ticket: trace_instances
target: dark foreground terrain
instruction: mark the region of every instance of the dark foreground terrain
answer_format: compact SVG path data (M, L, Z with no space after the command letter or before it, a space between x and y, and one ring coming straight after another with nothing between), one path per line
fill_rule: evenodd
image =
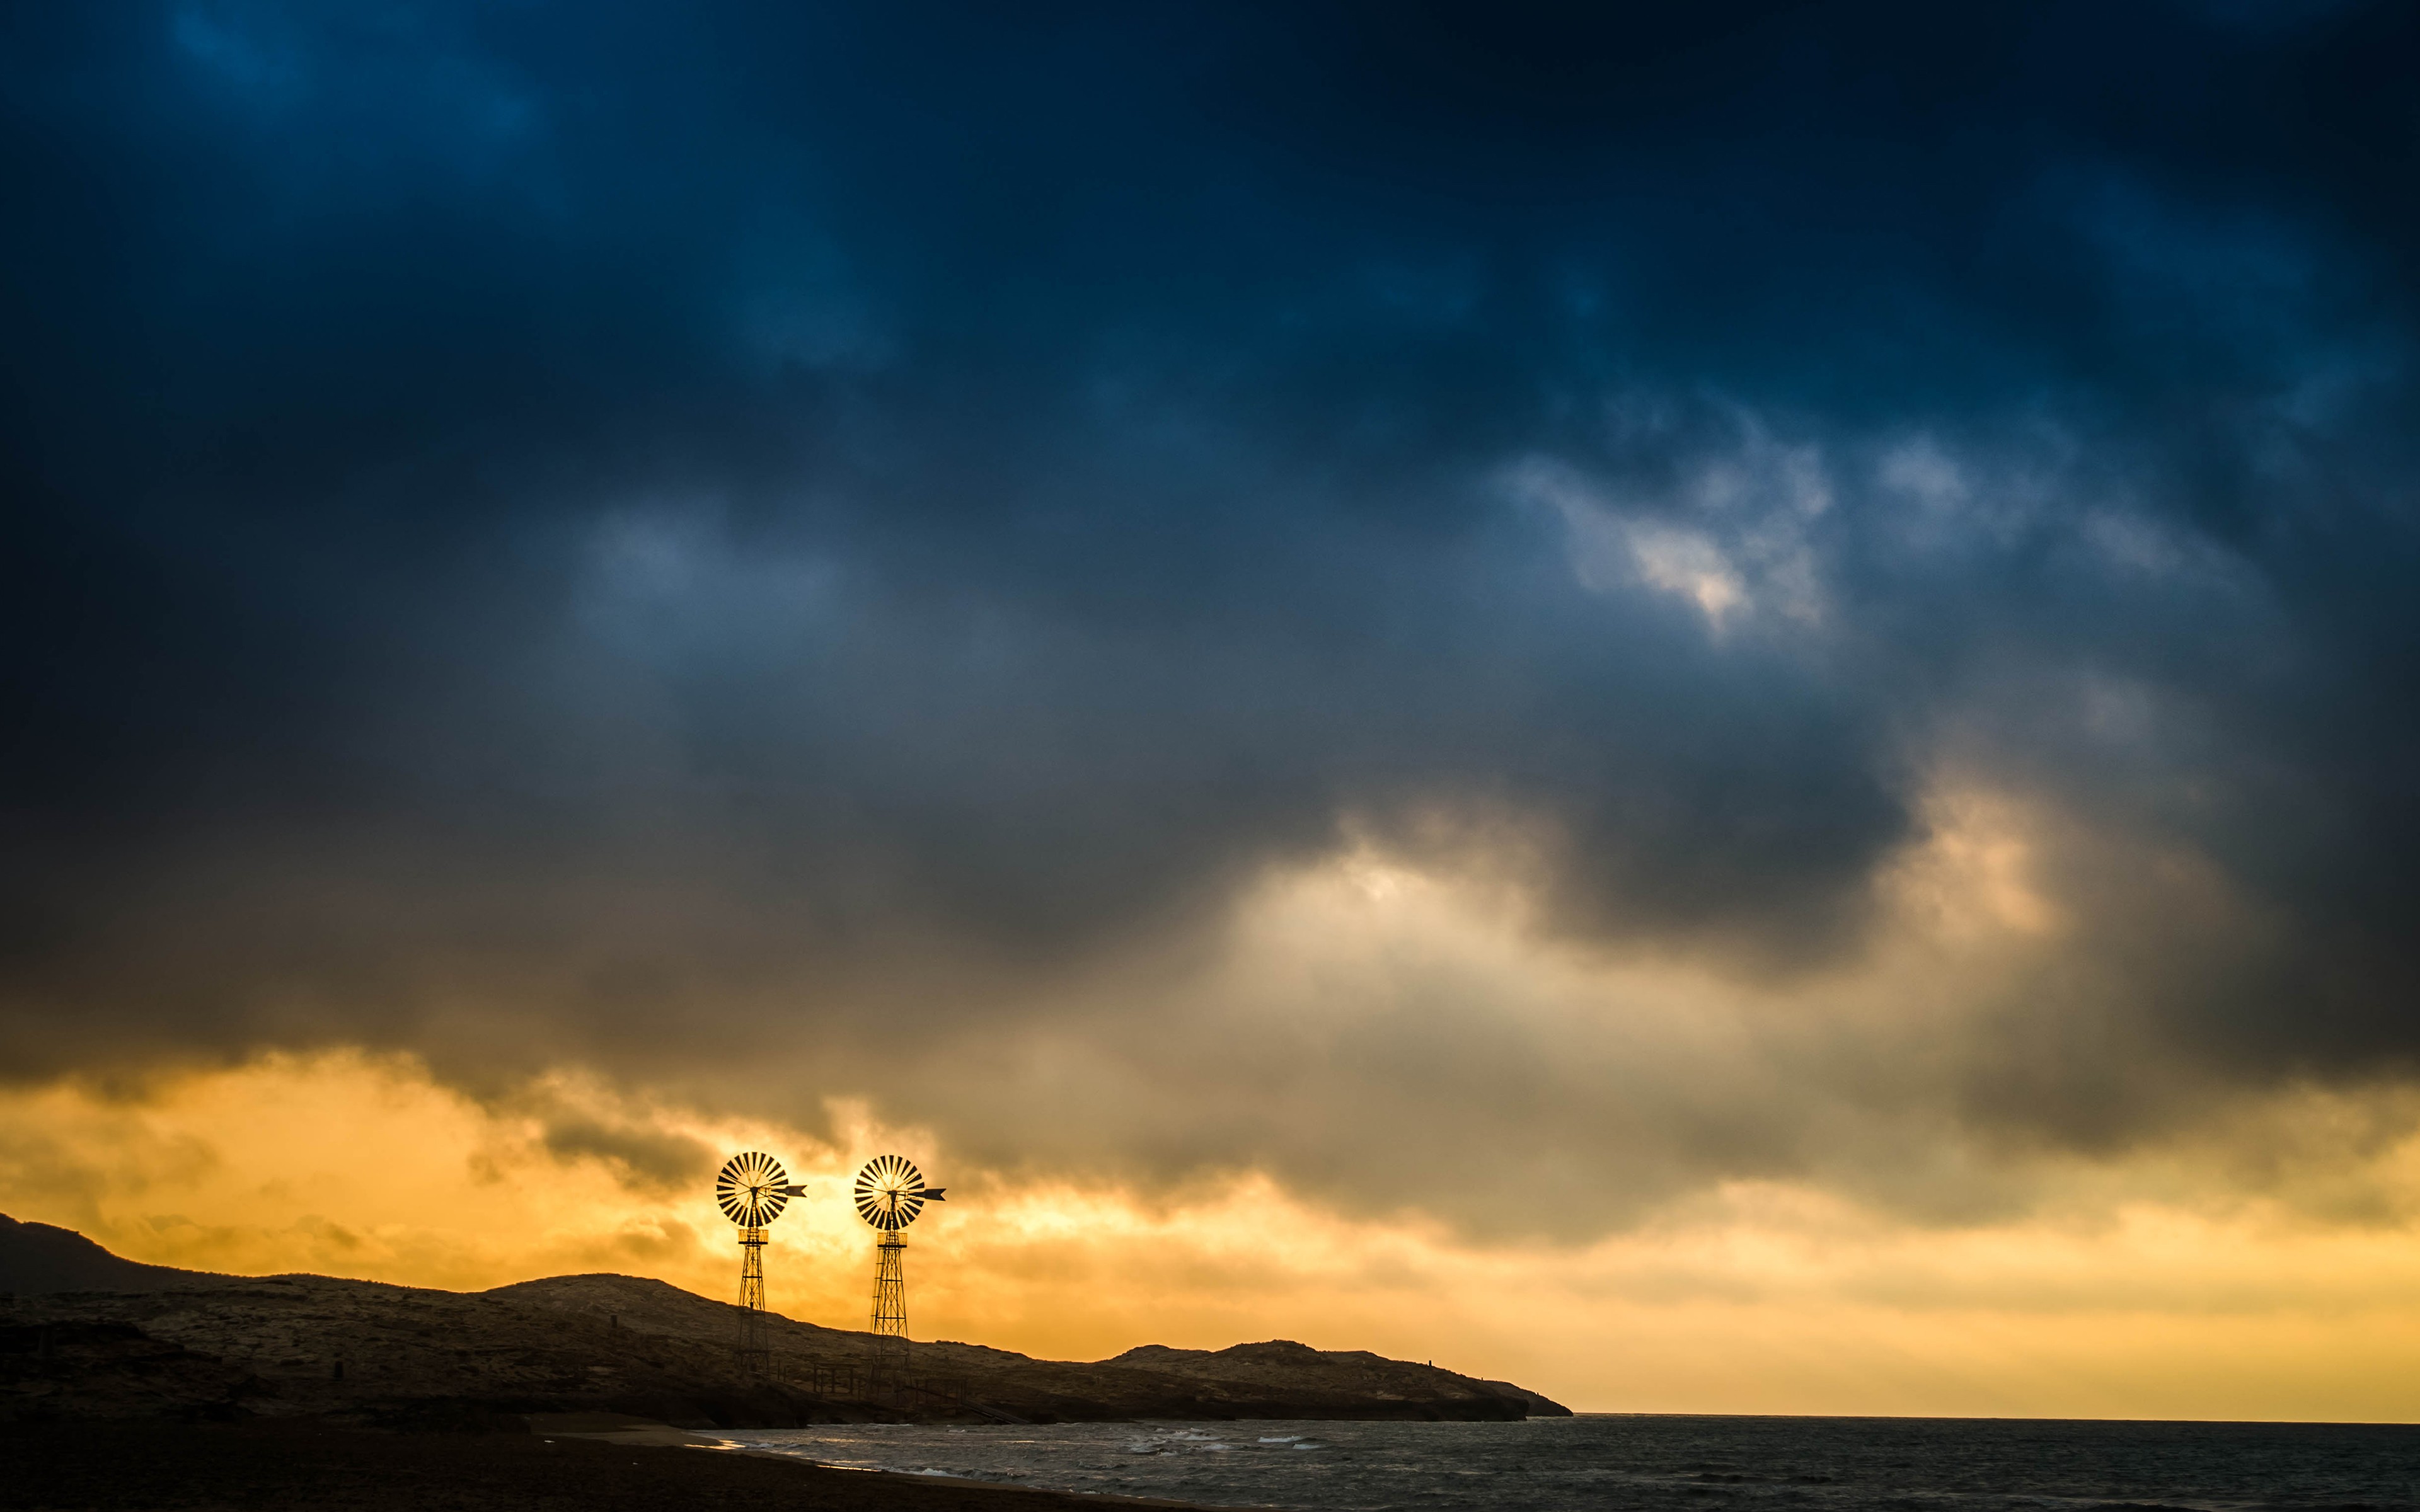
M1148 1418L1508 1421L1566 1410L1523 1388L1358 1351L1322 1351L1281 1340L1210 1351L1146 1346L1096 1364L1047 1361L966 1343L918 1343L908 1349L907 1381L868 1379L868 1335L771 1317L775 1368L769 1379L744 1368L734 1355L737 1309L655 1280L611 1274L554 1277L470 1294L314 1276L235 1277L134 1265L64 1229L0 1219L0 1423L134 1417L198 1422L306 1416L404 1429L517 1427L521 1413L607 1412L693 1427L781 1427L868 1420L1049 1422Z
M220 1425L69 1423L0 1425L0 1508L9 1512L1048 1512L1103 1504L1106 1499L844 1471L749 1456L691 1449L643 1448L528 1432L394 1432L299 1418Z

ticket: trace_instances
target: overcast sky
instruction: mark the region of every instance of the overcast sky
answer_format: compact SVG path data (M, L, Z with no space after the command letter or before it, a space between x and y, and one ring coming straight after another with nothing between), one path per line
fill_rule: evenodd
M1798 1182L1916 1228L2023 1220L2090 1170L2184 1159L2205 1196L2265 1193L2350 1223L2396 1203L2346 1174L2412 1132L2420 833L2420 26L2410 6L2216 0L2126 5L316 5L192 2L9 7L1 26L1 621L8 639L0 763L0 1072L20 1089L332 1051L400 1052L485 1107L540 1107L547 1075L842 1143L838 1106L913 1127L970 1169L1155 1193L1249 1171L1345 1223L1411 1215L1449 1235L1595 1242L1735 1182ZM557 1154L603 1162L633 1193L679 1188L720 1157L695 1135L564 1109L539 1114Z

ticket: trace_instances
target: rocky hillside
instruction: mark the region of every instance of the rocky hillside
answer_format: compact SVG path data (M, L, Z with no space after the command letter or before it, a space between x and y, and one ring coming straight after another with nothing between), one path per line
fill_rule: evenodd
M868 1335L772 1317L776 1368L770 1381L743 1370L733 1354L737 1309L655 1280L611 1274L552 1277L471 1294L312 1276L229 1277L133 1265L63 1229L11 1223L0 1230L0 1288L15 1295L0 1307L0 1413L9 1416L351 1414L380 1421L474 1422L531 1412L613 1412L691 1426L784 1426L812 1421L956 1417L1032 1422L1143 1418L1358 1418L1503 1420L1565 1410L1521 1388L1359 1351L1323 1352L1283 1340L1209 1352L1148 1346L1102 1363L1052 1362L965 1343L912 1344L907 1387L866 1380Z

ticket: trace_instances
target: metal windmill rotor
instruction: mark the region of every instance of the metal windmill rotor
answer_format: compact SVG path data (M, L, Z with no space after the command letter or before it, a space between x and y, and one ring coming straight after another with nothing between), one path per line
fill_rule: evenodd
M902 1156L883 1155L871 1160L859 1171L855 1183L855 1202L861 1217L871 1226L886 1233L896 1233L914 1221L926 1202L944 1200L944 1188L927 1187L916 1166Z
M727 1218L742 1227L764 1227L780 1215L789 1199L805 1192L805 1186L790 1183L781 1164L771 1156L752 1150L734 1157L723 1166L715 1183L718 1203Z

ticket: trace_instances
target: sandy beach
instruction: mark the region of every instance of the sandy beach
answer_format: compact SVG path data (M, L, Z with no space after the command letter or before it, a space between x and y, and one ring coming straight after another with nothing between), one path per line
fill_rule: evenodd
M302 1418L218 1424L77 1422L0 1426L0 1507L12 1512L273 1512L304 1508L361 1512L644 1512L675 1506L692 1512L1042 1512L1053 1508L1181 1504L1063 1494L955 1480L829 1469L772 1456L710 1450L678 1430L630 1424L567 1422L564 1428L517 1432L394 1432Z

